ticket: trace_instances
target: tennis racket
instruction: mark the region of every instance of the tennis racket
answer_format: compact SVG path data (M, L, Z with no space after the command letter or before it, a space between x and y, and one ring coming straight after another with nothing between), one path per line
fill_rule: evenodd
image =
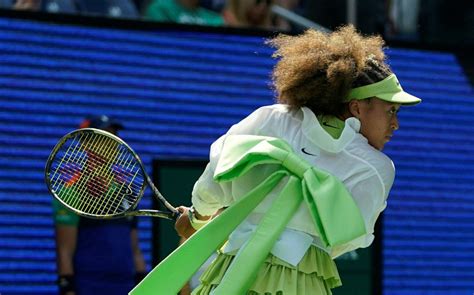
M47 161L45 169L45 181L52 195L68 208L72 210L79 215L90 218L103 219L117 218L129 216L152 216L175 220L180 214L174 207L170 205L155 186L146 171L141 160L128 144L115 135L102 130L91 128L86 128L73 131L61 138L52 151ZM137 206L144 193L147 184L152 189L153 195L170 211L148 210L136 210Z

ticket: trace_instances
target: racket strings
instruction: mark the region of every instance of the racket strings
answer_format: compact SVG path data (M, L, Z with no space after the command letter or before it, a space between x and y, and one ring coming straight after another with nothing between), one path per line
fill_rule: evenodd
M122 185L117 190L117 185L113 169L115 161L119 158L119 147L118 143L108 138L104 137L101 142L92 142L90 146L86 146L89 151L88 157L91 168L94 172L92 178L88 180L85 187L89 194L89 198L92 194L92 202L89 202L86 207L80 209L87 211L93 214L115 214L128 209L135 200L129 200L124 205L122 196L126 183L122 180ZM118 165L129 165L129 163L118 163Z
M57 155L65 155L59 157L60 161L57 164L54 160L51 168L56 167L51 177L53 189L58 192L59 195L64 195L63 191L77 180L74 176L76 173L80 173L81 168L78 165L77 157L75 157L77 155L78 143L76 140L78 138L74 137L71 141L68 140L61 145L62 149L58 151ZM63 201L69 200L69 196L66 194ZM64 152L63 150L64 146L68 148ZM74 156L74 161L72 157Z
M64 196L64 201L69 205L82 211L84 211L84 204L88 204L87 199L89 197L86 187L89 178L83 176L87 167L88 158L84 148L87 142L95 143L91 139L92 135L88 134L82 135L77 138L73 138L71 141L70 147L66 150L65 155L61 158L61 162L66 163L67 166L77 167L81 171L77 172L80 174L79 180L72 183L73 187L64 187L63 185L58 193L59 196ZM93 173L90 177L94 177ZM89 190L93 192L93 189ZM63 189L65 192L63 195ZM71 193L72 189L74 193Z
M143 185L144 179L141 170L132 153L125 147L113 139L100 134L88 133L68 139L63 145L64 150L57 153L59 159L56 164L52 166L53 172L51 177L53 188L64 202L77 210L88 214L103 215L120 213L129 209L135 203Z
M136 178L139 182L140 180L138 177L141 173L141 170L136 163L133 156L129 153L120 153L118 157L118 163L121 164L117 166L121 171L117 175L122 178L120 181L122 184L118 191L122 192L118 197L122 196L121 197L115 208L115 213L119 208L119 206L124 205L128 207L136 201L136 198L130 199L133 195L133 191L139 191L141 187L135 183ZM131 177L130 181L126 181L125 177ZM140 182L143 183L143 175Z
M124 198L127 192L129 187L125 181L122 181L122 184L117 189L108 191L105 200L100 208L102 210L109 210L112 214L117 213L121 209L120 211L124 211L130 207L130 201L133 203L133 200L126 200L124 204ZM118 175L114 175L114 177L110 179L110 182L117 181L116 176ZM112 164L109 168L112 173ZM114 156L117 157L120 153Z
M77 195L75 201L72 205L80 210L94 214L95 213L93 209L97 209L100 201L99 197L104 193L102 190L108 186L106 179L102 170L104 167L104 163L98 162L100 158L91 151L90 145L96 146L100 146L104 144L103 140L100 138L92 138L92 140L88 139L84 139L80 140L81 146L84 152L82 154L87 156L79 158L82 163L83 173L90 176L88 177L83 177L76 188L78 196Z
M141 170L134 157L125 146L117 144L115 141L111 140L116 146L111 153L106 153L107 155L112 155L112 165L109 166L107 171L113 174L113 176L109 182L115 182L115 189L108 192L108 195L101 209L108 210L113 214L128 210L132 205L136 203L139 194L144 181L144 179L141 175ZM106 146L110 147L111 145L107 144Z
M94 214L110 214L117 213L117 210L122 202L117 201L117 196L123 189L123 183L121 188L117 190L116 187L112 187L112 182L114 181L114 177L108 177L104 179L97 178L103 176L104 172L102 171L112 172L112 165L103 165L102 159L108 159L108 162L112 163L117 156L117 148L115 144L110 145L110 142L104 142L99 145L105 147L114 147L108 150L106 149L96 151L93 151L98 153L89 155L92 160L91 166L96 172L88 183L87 189L94 197L92 202L88 204L89 206L84 209L86 211L90 211ZM128 208L129 204L125 204L124 209ZM99 198L97 197L105 194L104 198ZM91 187L91 184L95 185L97 187ZM98 165L102 169L97 169ZM98 156L100 160L96 160ZM100 163L94 163L98 161Z
M87 185L88 179L82 176L87 168L89 160L86 152L86 148L87 143L92 141L94 141L90 139L91 134L87 134L79 138L77 146L78 150L74 150L69 161L76 162L80 163L81 171L81 177L77 183L75 183L75 194L72 194L71 206L80 210L87 212L85 208L90 202L86 202L88 196L90 199L89 193L87 190ZM94 175L89 176L94 178Z
M111 143L107 141L107 138L98 136L92 140L85 143L84 148L87 155L87 159L85 167L91 175L82 186L80 195L88 197L87 202L83 202L81 207L78 207L79 210L92 213L93 214L106 214L107 203L110 201L110 197L111 189L109 189L113 178L109 173L111 162L115 153L113 149L114 145L110 146Z
M112 183L114 180L114 175L107 175L106 179L92 179L88 184L93 184L95 185L93 193L95 194L95 204L91 205L91 209L95 208L95 213L111 211L113 214L112 206L111 206L114 201L114 189L108 189L112 187ZM92 164L93 162L92 169L98 171L98 175L102 176L104 172L108 173L112 173L111 167L112 167L114 159L117 156L118 150L117 144L110 145L111 143L106 141L100 145L106 148L102 151L98 151L98 155L93 153L89 157L93 159ZM97 161L100 168L95 167ZM105 193L105 197L101 198L99 197ZM105 157L107 164L103 163ZM99 203L99 200L104 201ZM104 188L106 190L104 193Z
M62 147L67 146L67 148L64 152L65 156L61 156L60 159L59 163L53 162L52 166L51 166L54 171L51 174L51 182L54 187L56 187L59 183L60 182L64 181L64 177L71 176L66 173L74 174L76 172L73 167L67 164L63 164L64 162L69 163L70 161L70 155L74 152L71 152L71 148L75 147L76 142L75 141L75 137L71 142L70 144L66 145L67 141L66 143L62 145ZM59 154L63 153L61 149L58 153ZM69 159L68 157L69 154Z

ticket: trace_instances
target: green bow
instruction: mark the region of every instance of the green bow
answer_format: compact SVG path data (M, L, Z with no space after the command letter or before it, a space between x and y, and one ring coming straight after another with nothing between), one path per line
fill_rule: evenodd
M341 245L366 233L364 222L360 212L351 196L342 183L335 176L312 166L293 152L291 147L283 140L270 137L243 135L234 135L226 137L214 176L216 182L232 181L259 165L268 164L279 164L280 168L208 224L202 228L166 258L148 274L146 278L129 293L133 295L152 294L176 294L197 270L227 239L229 235L285 176L289 176L288 181L264 216L249 240L239 251L214 294L245 294L252 284L258 270L287 224L304 200L311 214L318 236L326 246Z

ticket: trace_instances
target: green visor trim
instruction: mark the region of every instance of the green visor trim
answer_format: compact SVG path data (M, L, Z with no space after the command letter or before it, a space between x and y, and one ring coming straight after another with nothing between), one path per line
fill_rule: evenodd
M366 99L372 97L376 97L387 102L396 103L404 105L415 105L421 102L421 99L405 92L402 88L395 74L391 74L390 76L381 81L371 84L364 86L358 87L351 90L346 100L349 101L354 99L359 100Z

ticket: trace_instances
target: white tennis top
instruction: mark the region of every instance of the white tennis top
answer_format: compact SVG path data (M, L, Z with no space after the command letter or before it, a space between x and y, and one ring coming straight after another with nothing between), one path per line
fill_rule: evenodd
M333 258L358 248L367 247L372 243L375 223L380 213L385 209L387 197L394 180L394 165L388 157L368 144L367 139L359 133L360 121L355 118L347 119L341 135L338 139L334 139L322 128L313 112L305 107L298 110L289 111L285 105L276 104L259 108L243 120L230 128L228 132L213 143L210 152L210 162L201 176L195 184L192 195L192 204L201 215L212 215L220 208L229 206L269 176L276 168L271 164L255 170L230 183L216 183L213 179L213 173L220 155L222 144L226 136L235 134L268 136L284 139L293 147L294 152L316 167L332 174L341 180L352 195L364 218L367 234L346 244L331 248L324 247L320 240L316 235L316 230L304 201L289 223L272 250L272 254L293 265L298 263L312 244L329 253ZM227 252L237 251L250 237L264 213L269 209L271 203L284 186L286 180L282 181L232 234L223 250Z

